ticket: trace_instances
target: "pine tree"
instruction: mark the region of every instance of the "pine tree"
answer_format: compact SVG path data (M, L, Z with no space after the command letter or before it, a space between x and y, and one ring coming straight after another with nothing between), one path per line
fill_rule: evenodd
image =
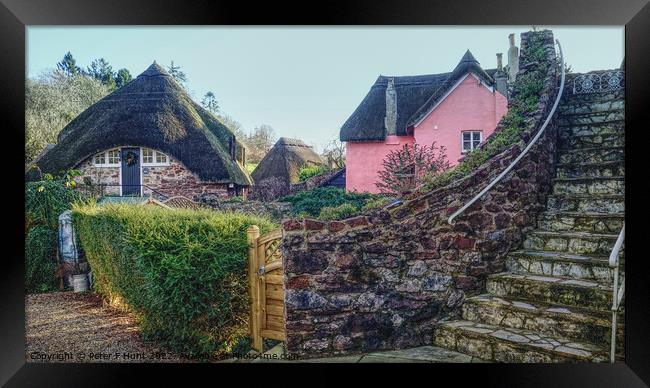
M132 80L132 76L130 72L125 68L121 68L123 69L118 70L115 76L115 83L117 88L120 88Z
M208 91L203 98L201 102L201 103L204 108L210 112L215 115L218 114L219 110L219 105L213 92L209 91Z
M63 72L68 76L75 76L81 73L81 69L76 65L76 61L71 53L72 52L67 52L61 61L57 63L57 68Z
M179 69L181 69L181 67L179 66L175 66L173 60L172 60L170 65L167 69L168 73L172 76L172 78L185 88L186 88L187 77L185 73Z

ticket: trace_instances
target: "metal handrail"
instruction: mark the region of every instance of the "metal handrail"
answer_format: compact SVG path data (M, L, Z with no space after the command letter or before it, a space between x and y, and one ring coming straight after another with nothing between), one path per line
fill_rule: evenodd
M619 266L620 262L619 258L620 250L624 241L625 233L625 225L624 223L616 242L609 257L609 266L614 269L613 288L612 290L613 294L611 312L612 310L612 328L610 346L611 344L610 353L610 362L615 363L616 334L617 328L617 315L625 290L625 280L623 279L619 289Z
M561 67L562 71L561 76L561 82L558 94L551 110L542 126L535 136L515 160L511 162L509 166L501 173L480 192L467 203L448 218L448 223L453 225L453 220L473 204L484 195L514 167L532 147L534 145L546 128L555 112L563 93L565 81L565 65L564 65L562 49L559 40L555 39L559 49Z

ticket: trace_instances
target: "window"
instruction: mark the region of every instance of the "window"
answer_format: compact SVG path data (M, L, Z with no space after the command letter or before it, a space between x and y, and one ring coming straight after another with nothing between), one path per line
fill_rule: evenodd
M109 150L107 153L108 158L107 159L107 164L110 165L118 165L120 162L120 151L117 149L113 150Z
M102 167L115 166L119 166L120 162L120 153L119 149L115 149L107 151L96 154L93 158L93 162L94 166Z
M162 164L166 164L168 163L168 159L167 155L159 151L157 151L155 152L156 156L156 163Z
M94 156L94 160L93 161L95 165L101 165L105 164L105 158L106 154L104 153L99 153Z
M482 140L482 131L466 131L462 133L462 153L470 152L478 147Z
M169 165L169 157L162 152L155 150L147 148L142 148L141 150L142 160L142 164L145 165L152 166Z
M142 163L145 164L152 164L154 161L154 151L151 149L146 148L142 148Z

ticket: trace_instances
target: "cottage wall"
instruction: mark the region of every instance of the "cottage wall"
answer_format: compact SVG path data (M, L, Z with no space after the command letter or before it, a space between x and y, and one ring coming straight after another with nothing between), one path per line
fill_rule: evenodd
M383 170L382 162L391 151L400 149L406 144L413 144L415 139L411 136L387 136L386 140L382 141L362 142L347 142L346 147L346 191L354 191L376 193L381 191L375 186L379 179L379 171Z
M206 196L221 198L227 198L232 195L242 195L233 188L229 189L227 184L219 183L203 182L177 159L168 155L170 165L160 166L141 166L141 174L144 196L152 195L156 197L163 196L168 197L181 195L197 201ZM94 185L104 185L103 195L120 195L120 167L99 167L94 165L91 157L82 162L77 168L83 174L76 179L80 182L89 178Z
M288 352L306 356L326 355L431 344L434 323L440 319L457 314L466 295L478 294L482 289L487 275L503 271L506 253L518 247L522 240L522 232L533 225L537 213L543 209L554 172L556 137L556 127L552 121L536 144L508 175L487 194L457 219L454 225L447 224L447 218L489 183L521 152L523 145L538 131L551 108L558 89L553 34L549 31L544 33L544 43L549 67L547 80L536 111L526 118L527 127L522 136L522 142L494 157L468 176L441 188L407 201L397 207L380 209L348 220L324 222L310 219L284 221L282 247L285 268L286 344ZM536 63L526 63L525 52L531 34L522 34L522 72Z
M487 139L494 131L499 121L507 112L507 99L497 91L491 91L483 85L473 76L469 74L454 91L414 129L415 142L420 145L430 146L435 140L437 146L445 146L447 159L452 167L459 163L462 155L461 135L463 131L481 131L483 140Z

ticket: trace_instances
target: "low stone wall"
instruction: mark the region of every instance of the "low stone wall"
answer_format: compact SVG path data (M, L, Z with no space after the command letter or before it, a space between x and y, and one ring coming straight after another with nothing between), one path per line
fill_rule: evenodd
M276 202L267 202L248 200L239 202L235 201L225 201L218 197L208 196L203 196L199 198L199 203L216 210L229 210L242 212L248 214L264 216L268 216L273 220L279 222L284 218L289 216L292 207L290 203Z
M536 144L509 174L478 202L457 218L454 225L447 224L447 218L482 189L522 152L523 147L538 130L550 110L557 92L557 66L550 66L546 83L536 111L525 119L529 126L524 132L521 142L491 159L471 174L444 187L425 194L392 208L385 208L344 221L284 220L282 247L285 265L286 343L288 352L306 356L326 355L431 344L433 324L441 318L456 314L465 296L478 293L483 289L486 275L503 271L506 253L520 245L523 232L534 224L536 215L542 209L549 191L555 163L556 128L552 122ZM520 74L536 64L526 61L526 50L531 37L530 33L522 34ZM552 32L548 31L543 34L548 63L556 63Z

